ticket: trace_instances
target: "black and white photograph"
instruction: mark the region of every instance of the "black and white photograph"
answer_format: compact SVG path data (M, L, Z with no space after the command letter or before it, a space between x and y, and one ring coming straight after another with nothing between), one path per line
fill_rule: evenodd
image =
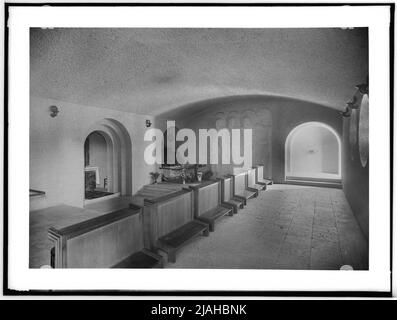
M14 289L129 290L282 290L387 291L390 253L390 119L388 46L388 8L331 7L326 18L327 7L307 8L306 22L301 8L122 7L104 8L34 7L28 18L28 8L16 8L11 17L9 56L11 70L9 111L15 122L10 121L10 155L19 161L10 161L11 200L8 215L9 223L8 272L14 276ZM253 14L244 16L244 22L234 19L239 9ZM217 23L217 16L223 10L225 23ZM81 22L90 9L92 22ZM258 19L258 11L275 19ZM273 272L283 282L271 283ZM26 276L17 277L13 270L26 272ZM372 12L373 22L362 18ZM374 50L380 57L374 67ZM70 18L70 9L75 9L75 20ZM298 282L310 279L303 288ZM161 25L156 19L160 14L164 21ZM109 20L100 19L105 11ZM16 122L24 131L12 127ZM315 8L321 15L310 13ZM123 274L130 278L123 283ZM145 282L143 276L154 280ZM362 280L374 275L373 280Z
M30 28L30 238L29 267L34 268L50 267L57 268L228 268L338 270L342 268L368 270L368 167L368 116L370 108L368 86L368 28L278 29L170 29L64 28L44 29ZM161 135L153 134L153 143L149 131L158 129ZM153 157L161 160L151 165Z

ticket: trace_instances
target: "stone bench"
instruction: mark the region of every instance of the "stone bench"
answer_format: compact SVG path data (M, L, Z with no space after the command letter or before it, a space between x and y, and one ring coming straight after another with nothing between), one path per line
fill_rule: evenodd
M264 178L264 176L263 169L264 169L263 165L259 165L255 167L256 169L256 183L258 184L271 185L273 184L273 181L270 179Z
M53 268L111 268L113 267L134 268L162 267L162 257L144 247L143 223L142 208L133 205L132 207L119 210L59 229L53 227L49 228L48 233L49 239L54 242L53 257ZM122 263L127 260L129 263Z
M161 251L167 254L169 262L176 262L176 252L189 241L201 234L207 237L209 232L209 225L200 221L196 220L194 216L194 200L193 191L189 189L185 189L154 199L144 199L144 211L145 247L146 247L158 253Z
M193 220L171 232L165 235L158 239L158 247L162 250L166 252L168 256L168 261L174 263L176 262L176 252L193 238L201 234L201 235L208 236L209 234L209 225L200 221Z
M221 183L221 201L222 205L227 207L232 208L234 213L238 213L238 209L243 209L244 205L244 201L239 198L235 197L234 193L233 182L233 178L230 176L226 176L218 179Z
M220 181L213 180L204 182L199 185L189 187L194 191L194 195L195 207L194 205L195 218L208 224L209 224L209 229L212 233L215 229L215 221L220 218L228 214L228 215L233 216L233 208L227 206L223 206L221 202L221 185Z
M256 181L256 168L252 168L247 170L247 184L248 188L260 191L266 190L266 184L257 184Z
M232 174L233 179L234 197L244 202L244 205L246 205L248 199L250 199L258 196L258 190L250 188L247 185L247 172L241 172L241 173L233 175Z

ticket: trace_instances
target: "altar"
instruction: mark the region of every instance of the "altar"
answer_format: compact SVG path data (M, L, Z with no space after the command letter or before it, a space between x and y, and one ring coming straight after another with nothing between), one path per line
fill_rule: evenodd
M190 182L200 181L201 179L206 180L212 176L211 167L207 165L164 165L159 168L162 174L162 181L175 182L179 183L183 181Z

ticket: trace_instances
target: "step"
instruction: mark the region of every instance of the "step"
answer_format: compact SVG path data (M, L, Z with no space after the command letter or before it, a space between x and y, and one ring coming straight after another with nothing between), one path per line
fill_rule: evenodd
M193 220L160 238L158 240L158 244L159 248L168 253L168 260L171 262L175 262L176 258L176 251L193 238L201 234L208 236L209 232L209 226L201 221Z

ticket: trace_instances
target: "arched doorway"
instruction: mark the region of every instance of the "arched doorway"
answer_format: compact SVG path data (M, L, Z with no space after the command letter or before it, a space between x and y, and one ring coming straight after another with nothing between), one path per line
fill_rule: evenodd
M287 137L285 145L285 180L292 180L325 181L341 180L341 139L333 128L321 122L307 122L296 127L291 131Z
M84 198L86 202L95 199L100 199L111 196L128 195L132 195L132 164L131 141L128 133L124 126L118 121L111 119L103 119L90 127L85 135L84 146L84 173L85 187Z

